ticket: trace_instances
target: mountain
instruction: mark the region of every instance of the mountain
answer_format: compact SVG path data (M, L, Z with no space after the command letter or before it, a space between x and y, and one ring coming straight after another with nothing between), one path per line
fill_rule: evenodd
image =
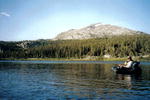
M148 34L141 32L117 26L107 24L103 24L99 23L98 24L94 24L86 27L85 28L70 30L66 32L64 32L58 35L55 39L56 40L43 40L45 39L35 40L15 41L0 41L0 60L4 58L4 59L11 58L79 58L94 57L98 57L102 58L106 55L110 56L111 57L125 57L131 55L129 56L149 57L150 59L150 34ZM112 38L107 38L107 37L111 37Z
M72 29L65 32L63 32L57 35L54 39L55 40L61 40L76 39L83 39L98 38L110 37L114 36L125 35L143 34L143 32L133 30L122 27L117 26L108 24L96 23L98 24L93 24L89 26L79 29Z
M138 35L134 35L116 36L109 38L101 38L91 39L71 40L46 40L22 41L15 42L11 41L0 41L0 60L4 58L50 58L79 58L94 57L98 57L102 58L108 55L108 56L113 57L124 57L129 56L150 57L150 35L148 34L140 34Z

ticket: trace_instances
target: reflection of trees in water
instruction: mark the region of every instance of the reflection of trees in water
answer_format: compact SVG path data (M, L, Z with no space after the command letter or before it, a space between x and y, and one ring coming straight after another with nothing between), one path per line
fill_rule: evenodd
M92 88L95 89L95 87L98 88L125 88L132 89L132 82L136 80L139 80L141 77L133 75L128 75L114 74L111 69L112 65L110 64L32 64L34 65L29 65L27 69L27 66L23 65L21 66L22 72L24 71L29 73L30 72L33 74L42 73L47 73L47 79L48 77L50 81L54 81L50 78L54 77L52 78L58 81L57 82L63 83L64 85L68 87L72 87L72 91L82 91L80 90L84 87L89 88L91 89L87 90L88 92L92 91ZM148 78L149 77L147 73L149 70L146 69L143 74L144 74L144 76ZM30 69L35 71L29 71L28 68ZM99 89L99 92L102 92L102 90L100 91ZM37 69L37 72L36 70L33 69ZM40 71L40 72L38 71L39 69ZM43 75L45 74L40 74ZM44 77L46 77L45 75ZM117 76L114 76L115 75ZM94 93L94 90L93 91Z
M150 80L150 65L145 66L147 65L141 65L142 71L142 78L148 80Z
M116 80L120 81L120 85L119 88L121 86L122 87L130 89L132 88L132 79L131 75L126 75L120 74L116 74ZM121 82L121 80L122 80L122 81Z
M69 87L64 91L74 91L75 94L81 97L94 97L98 94L102 94L107 91L103 89L111 86L111 82L109 80L110 77L112 77L111 65L105 64L67 64L69 65L65 64L64 63L63 67L65 71L58 73L59 75L63 75L63 80L61 76L61 78L64 82L64 86L65 86Z
M56 69L60 71L59 72L57 76L66 82L64 82L65 85L71 87L75 87L72 89L79 89L79 90L84 87L92 89L93 87L93 89L98 88L105 88L103 87L108 88L114 88L119 87L115 85L115 81L111 80L114 79L113 73L111 69L111 65L107 64L69 64L69 66L65 64L64 63L63 67L65 71L63 71L63 72L58 69Z
M139 82L142 81L142 77L140 73L140 75L136 74L129 75L121 74L116 74L115 79L119 81L120 81L121 85L120 83L121 87L122 87L130 89L133 89L135 84L137 83L135 82ZM119 87L120 87L120 86L119 85Z
M64 66L64 70L66 70L66 73L64 73L65 77L71 78L82 79L96 79L107 78L111 77L111 73L109 72L111 72L110 67L110 65L100 64L70 64L68 65L62 65Z
M95 97L100 97L102 94L105 98L105 94L113 96L114 95L115 96L114 92L119 94L117 95L123 95L121 94L125 92L120 92L120 89L133 89L133 90L137 89L137 85L145 86L146 85L140 83L141 79L149 80L150 78L150 70L149 66L142 66L143 72L141 77L136 76L132 75L126 75L116 74L111 70L112 64L27 64L21 63L23 64L13 63L0 63L0 71L9 69L8 70L10 75L15 75L9 78L12 79L20 78L18 79L21 85L23 84L26 86L32 86L30 85L37 86L45 86L50 91L54 90L54 91L59 93L60 92L69 97L69 95L76 95L80 97L86 97L90 98ZM135 82L138 81L139 83Z

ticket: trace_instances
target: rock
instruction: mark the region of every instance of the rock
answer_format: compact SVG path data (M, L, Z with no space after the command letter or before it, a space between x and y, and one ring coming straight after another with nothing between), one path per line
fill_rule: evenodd
M139 34L143 34L143 32L133 30L117 26L108 24L104 24L98 23L97 24L93 24L84 28L78 29L72 29L65 32L63 32L57 35L55 39L54 37L54 40L61 40L76 39L83 39L98 38L102 38L115 36L124 35L130 35Z

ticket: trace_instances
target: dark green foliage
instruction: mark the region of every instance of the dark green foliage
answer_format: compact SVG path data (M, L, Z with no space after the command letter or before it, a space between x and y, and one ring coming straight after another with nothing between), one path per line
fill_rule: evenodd
M11 57L18 58L27 58L25 57L32 58L45 58L49 57L52 58L82 58L86 56L103 56L106 54L108 54L114 57L124 57L129 55L133 56L150 55L150 35L131 35L129 36L119 36L108 38L87 39L85 40L60 40L54 41L50 40L46 40L30 41L26 43L26 48L25 48L18 46L18 44L23 43L24 43L24 41L20 42L0 42L0 58L7 58Z

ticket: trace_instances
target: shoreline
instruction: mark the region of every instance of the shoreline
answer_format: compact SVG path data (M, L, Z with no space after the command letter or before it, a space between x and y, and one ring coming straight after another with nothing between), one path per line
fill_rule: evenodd
M92 59L78 58L0 58L0 60L16 60L20 61L18 60L25 61L126 61L127 58L125 57L121 57L123 58L92 58L94 59L90 58ZM150 62L150 58L149 57L145 58L133 57L133 60L136 61L146 61Z

